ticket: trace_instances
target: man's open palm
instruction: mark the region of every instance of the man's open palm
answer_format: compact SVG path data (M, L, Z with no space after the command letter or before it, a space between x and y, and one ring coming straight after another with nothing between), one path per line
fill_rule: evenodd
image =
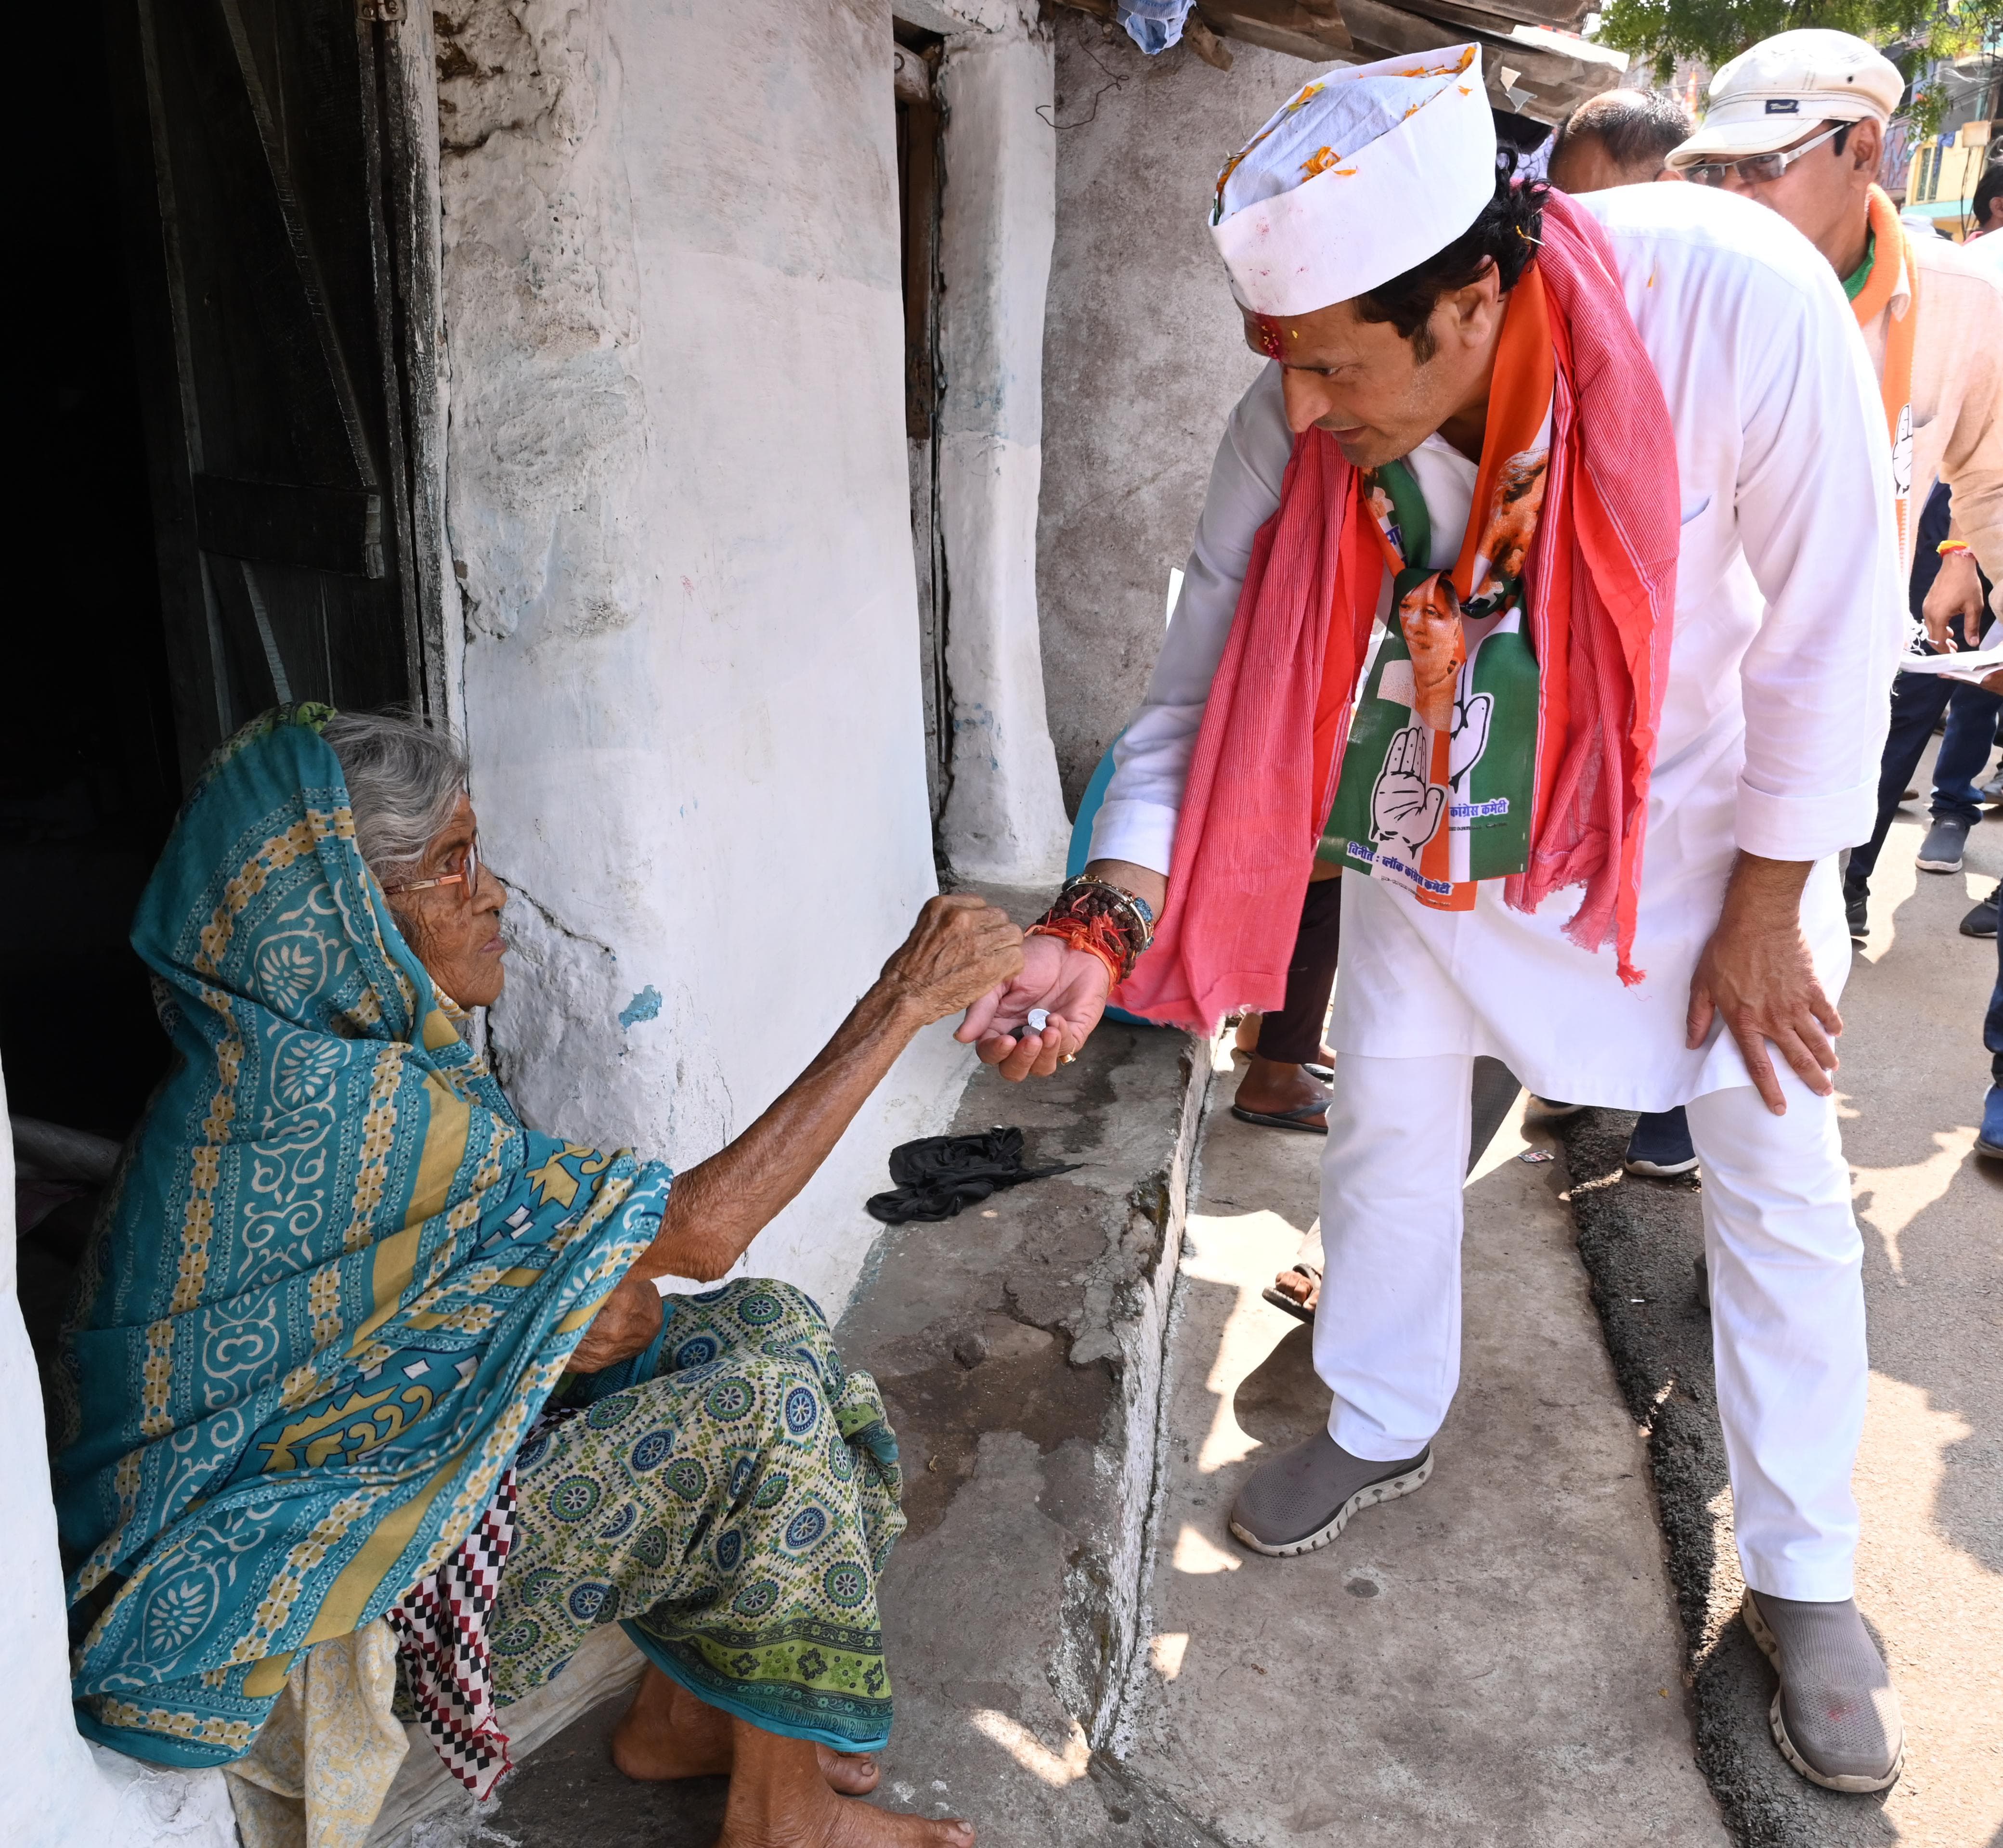
M954 1037L975 1044L981 1062L998 1067L1002 1076L1012 1081L1051 1074L1065 1054L1075 1054L1102 1018L1110 985L1110 972L1101 958L1048 936L1029 936L1022 942L1023 964L1020 973L974 1002ZM1048 1025L1040 1032L1028 1029L1027 1014L1039 1007L1049 1015Z

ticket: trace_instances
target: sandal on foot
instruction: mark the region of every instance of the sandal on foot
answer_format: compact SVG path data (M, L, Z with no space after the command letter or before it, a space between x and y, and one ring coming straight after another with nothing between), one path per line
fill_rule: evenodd
M1312 1326L1316 1319L1316 1309L1290 1298L1274 1286L1267 1286L1260 1292L1264 1300ZM1307 1280L1317 1290L1322 1281L1321 1268L1305 1260L1289 1266L1285 1275L1298 1275Z
M1327 1106L1324 1102L1314 1102L1288 1112L1264 1113L1250 1110L1234 1103L1231 1107L1231 1115L1240 1120L1257 1126L1295 1130L1325 1136L1327 1133L1326 1122L1313 1123L1305 1120L1325 1114Z

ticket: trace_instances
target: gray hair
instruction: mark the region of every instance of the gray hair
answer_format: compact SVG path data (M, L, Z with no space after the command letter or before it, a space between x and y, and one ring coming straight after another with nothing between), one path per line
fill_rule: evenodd
M1671 151L1694 134L1694 125L1682 106L1673 96L1622 89L1599 93L1575 107L1557 129L1550 155L1554 162L1568 146L1582 139L1596 138L1603 143L1611 161L1624 169L1651 165L1652 175L1660 173Z
M418 862L430 840L449 823L465 786L468 767L463 749L449 729L413 710L392 708L375 712L338 712L323 725L322 736L340 761L347 784L358 850L371 871L386 884Z

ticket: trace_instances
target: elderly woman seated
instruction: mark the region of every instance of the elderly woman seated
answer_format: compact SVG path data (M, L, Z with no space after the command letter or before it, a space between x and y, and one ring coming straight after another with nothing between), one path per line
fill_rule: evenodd
M390 1708L422 1721L454 1773L482 1796L507 1765L507 1707L561 1672L596 1627L618 1620L648 1659L643 1682L614 1737L615 1761L638 1778L731 1774L722 1843L964 1844L972 1829L839 1801L872 1789L892 1715L875 1588L902 1520L896 1449L873 1380L844 1368L816 1305L786 1284L746 1277L698 1295L661 1297L656 1278L721 1279L807 1180L913 1035L1020 968L1019 935L1002 914L965 896L937 898L809 1070L738 1140L673 1181L662 1164L527 1130L461 1028L502 989L502 885L481 866L462 758L449 737L408 720L301 706L267 715L224 748L186 805L142 903L133 932L177 1053L113 1180L65 1340L58 1506L76 1626L79 1724L93 1738L156 1763L232 1766L239 1816L253 1823L273 1792L305 1804L309 1842L360 1842L404 1748Z

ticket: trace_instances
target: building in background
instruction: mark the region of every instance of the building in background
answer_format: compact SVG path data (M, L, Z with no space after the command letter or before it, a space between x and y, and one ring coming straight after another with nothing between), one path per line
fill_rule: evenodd
M1902 208L1907 217L1924 215L1942 233L1960 242L1972 227L1973 193L1987 163L2003 153L2003 48L1991 46L1959 58L1933 62L1913 87L1942 94L1945 107L1933 134L1909 137L1903 145ZM1893 151L1888 144L1887 166Z

